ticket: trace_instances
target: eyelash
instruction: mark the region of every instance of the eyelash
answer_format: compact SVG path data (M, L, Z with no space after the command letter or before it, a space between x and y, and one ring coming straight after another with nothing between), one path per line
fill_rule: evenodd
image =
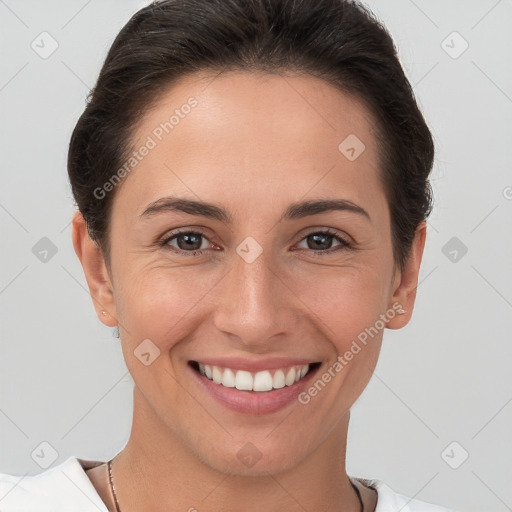
M321 257L328 254L331 254L340 250L352 248L352 243L344 237L340 236L337 232L330 229L324 229L326 230L312 231L304 236L299 242L299 243L303 241L313 234L319 234L332 236L335 240L339 241L341 245L336 248L321 250L304 249L311 251L316 255ZM167 246L174 252L181 255L182 254L188 256L197 256L203 254L204 250L186 251L172 247L168 243L180 235L187 234L191 234L198 235L208 240L205 234L199 231L182 230L173 232L168 236L158 242L158 245L163 248Z

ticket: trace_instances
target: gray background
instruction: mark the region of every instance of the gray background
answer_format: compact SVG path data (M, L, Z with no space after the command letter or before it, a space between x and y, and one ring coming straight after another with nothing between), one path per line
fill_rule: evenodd
M512 155L512 1L373 0L366 3L382 18L394 37L405 68L435 136L437 156L433 177L436 205L432 216L413 323L400 331L387 331L374 377L353 409L347 459L349 474L381 479L402 494L468 511L512 511L512 388L510 380L512 309L512 222ZM0 1L0 116L1 164L0 217L2 240L0 284L0 472L23 475L41 473L43 464L57 465L71 455L105 461L125 446L131 426L133 382L126 369L117 339L96 318L81 267L72 247L70 221L74 208L65 170L68 139L115 34L142 3L135 1ZM58 251L41 262L39 242L46 236ZM59 44L57 50L45 60L31 48L31 42L48 52L52 43L45 31ZM40 462L35 455L45 441L44 450L50 459Z

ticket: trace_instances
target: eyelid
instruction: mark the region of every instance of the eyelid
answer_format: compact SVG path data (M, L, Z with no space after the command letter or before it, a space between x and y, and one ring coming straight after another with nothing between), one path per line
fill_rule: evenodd
M339 239L348 246L357 244L354 238L344 231L339 230L334 228L318 226L312 226L314 227L307 228L304 234L300 235L299 242L303 240L307 237L313 234L320 233L328 234L334 237ZM314 252L319 252L318 250Z
M320 234L329 235L340 243L341 248L347 249L352 248L355 242L349 235L343 232L340 232L331 228L314 228L301 237L298 243L302 242L309 236L316 234ZM299 249L308 251L318 255L335 252L336 251L335 247L323 250Z
M175 248L169 245L169 242L176 237L182 234L191 234L191 233L199 235L210 242L210 244L215 245L206 234L204 227L196 228L192 226L185 228L178 228L175 230L167 231L163 236L159 238L157 243L162 247L168 246L173 251L178 254L192 255L201 254L208 249L200 249L187 251ZM312 228L308 228L308 231L301 236L295 245L305 240L308 236L320 233L328 235L338 240L343 248L348 249L356 242L347 234L331 228L321 227L314 227ZM315 251L310 249L298 249L308 251L319 255L336 252L333 248Z
M161 247L167 246L173 251L178 254L192 255L197 254L201 254L205 249L200 249L187 251L176 248L169 245L169 242L180 235L185 234L194 234L198 235L208 241L210 244L215 245L205 233L205 227L198 228L190 227L185 228L178 228L174 230L167 231L163 236L158 239L157 244Z

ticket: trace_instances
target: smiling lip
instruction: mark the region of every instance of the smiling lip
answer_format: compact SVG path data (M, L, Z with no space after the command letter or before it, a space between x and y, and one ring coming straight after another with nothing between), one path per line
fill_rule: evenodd
M291 385L286 386L280 389L274 389L267 391L245 391L215 383L198 371L198 361L190 361L188 367L193 379L198 385L201 391L206 393L224 406L234 411L241 413L257 415L269 414L277 411L296 401L298 396L309 384L312 378L317 372L320 363L314 363L310 360L283 358L275 358L260 360L250 360L239 358L200 359L200 363L208 365L247 371L253 373L266 370L277 370L285 367L310 365L310 369L306 375Z
M300 366L312 363L312 360L306 359L277 357L258 360L249 360L245 358L237 357L231 358L202 358L197 360L197 362L208 365L247 371L254 373L265 370L273 370L285 367L296 366Z

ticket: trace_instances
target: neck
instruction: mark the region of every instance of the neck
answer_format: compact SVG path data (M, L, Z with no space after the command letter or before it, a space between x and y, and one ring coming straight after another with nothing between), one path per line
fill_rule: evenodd
M114 481L121 512L143 511L202 511L220 512L227 510L281 511L326 510L344 512L360 512L359 500L346 474L345 463L349 413L342 418L320 446L290 469L276 474L267 473L261 476L244 476L222 473L207 465L176 437L156 415L136 386L134 390L134 414L130 438L124 449L114 459Z

